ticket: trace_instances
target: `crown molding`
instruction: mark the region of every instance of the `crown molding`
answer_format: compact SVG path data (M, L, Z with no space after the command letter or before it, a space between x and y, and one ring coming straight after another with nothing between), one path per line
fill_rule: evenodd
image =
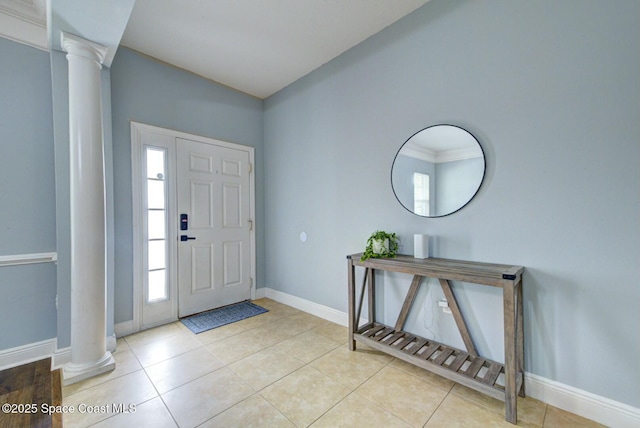
M481 158L482 156L482 151L477 147L470 147L468 148L456 149L438 152L436 159L436 163L441 163L464 160L468 159Z
M434 163L442 163L470 159L483 157L482 150L477 147L473 147L449 150L439 151L438 152L411 141L402 146L402 155L429 162Z
M46 15L46 7L45 0L0 0L0 36L16 42L28 45L43 50L48 50L47 24Z
M46 28L46 6L44 0L0 0L0 12L41 27Z

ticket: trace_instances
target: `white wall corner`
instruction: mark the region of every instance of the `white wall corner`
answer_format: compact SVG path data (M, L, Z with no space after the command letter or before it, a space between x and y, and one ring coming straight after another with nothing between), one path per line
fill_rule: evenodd
M608 426L619 428L636 427L640 426L640 409L600 396L530 373L525 373L525 389L528 396L553 406ZM271 288L262 288L257 290L256 299L260 290L266 297L327 320L344 326L348 326L348 314Z

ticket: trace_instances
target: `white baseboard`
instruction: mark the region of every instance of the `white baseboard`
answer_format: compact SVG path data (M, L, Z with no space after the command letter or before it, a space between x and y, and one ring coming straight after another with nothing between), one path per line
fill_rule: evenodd
M0 351L0 370L2 370L14 367L43 359L52 357L56 348L56 339L54 338L38 342Z
M51 358L51 368L54 370L62 367L67 363L71 361L71 347L57 349L57 339L54 338L43 341L25 345L5 350L0 350L0 370L11 368L47 358ZM116 346L116 338L114 334L113 336L107 336L106 340L107 350L114 353Z
M611 427L640 427L640 409L564 384L530 373L525 373L525 389L526 395L551 405Z
M269 288L264 288L260 290L265 290L265 297L314 315L343 326L348 326L348 314L323 305L288 294L280 291Z
M112 353L115 352L117 344L117 339L115 334L111 335L113 336L107 336L106 343L106 350Z
M114 325L114 333L117 338L123 337L131 334L134 332L133 325L133 321L131 320L129 321L122 322Z
M65 347L67 348L57 349L53 355L52 360L52 369L58 369L63 367L63 366L71 361L71 347Z
M266 288L259 288L255 290L255 294L254 299L258 299L266 297Z
M564 384L530 373L525 373L525 389L527 396L541 401L550 405L614 428L640 427L640 409ZM348 326L348 314L271 288L261 288L256 291L256 299L259 292L264 292L263 296L330 321L344 326Z

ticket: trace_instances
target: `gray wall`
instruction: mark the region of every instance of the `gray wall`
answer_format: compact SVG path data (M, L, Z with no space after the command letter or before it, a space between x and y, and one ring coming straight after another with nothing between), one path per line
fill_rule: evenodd
M640 100L639 1L471 1L433 0L415 12L265 101L265 187L270 189L265 208L266 234L266 286L346 312L346 254L362 251L368 236L378 228L399 233L406 253L412 253L411 237L415 232L432 234L434 256L525 265L526 371L640 408L640 331L637 327L640 267L640 167ZM474 201L453 216L435 219L417 218L398 204L390 187L389 170L397 149L415 131L437 123L453 123L468 129L482 144L487 156L487 180ZM501 348L500 290L456 283L461 305L467 312L473 334L483 327L494 327L478 337L480 352ZM390 287L384 292L385 317L397 313L399 300ZM404 282L401 278L383 276L384 286ZM297 239L301 230L309 233L306 244ZM416 330L422 320L413 315ZM423 296L422 308L431 305Z
M115 323L131 320L133 315L132 216L131 185L131 145L130 122L134 121L245 145L255 147L256 205L257 286L261 287L264 280L264 236L263 209L264 204L262 122L262 101L176 68L168 66L120 46L111 68L113 143L115 250Z
M48 53L0 38L0 57L2 61L0 68L0 255L15 255L56 251L55 216L55 202L51 89L49 58ZM6 349L56 337L56 266L52 263L18 266L0 267L0 350Z

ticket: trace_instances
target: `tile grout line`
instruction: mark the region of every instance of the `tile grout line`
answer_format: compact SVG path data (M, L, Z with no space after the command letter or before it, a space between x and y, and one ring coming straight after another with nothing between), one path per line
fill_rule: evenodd
M330 407L307 426L308 427L312 425L353 394L362 386L370 380L370 379L392 363L396 358L392 358L389 362L386 363L376 371L372 374L365 380L353 389L346 395L332 406ZM403 419L385 409L378 404L359 394L358 394L373 405L384 411L405 422ZM330 376L317 369L321 373L326 376L333 380ZM318 357L307 364L310 364L315 361L322 357ZM341 386L346 387L339 382L335 381ZM345 345L342 343L337 349Z

